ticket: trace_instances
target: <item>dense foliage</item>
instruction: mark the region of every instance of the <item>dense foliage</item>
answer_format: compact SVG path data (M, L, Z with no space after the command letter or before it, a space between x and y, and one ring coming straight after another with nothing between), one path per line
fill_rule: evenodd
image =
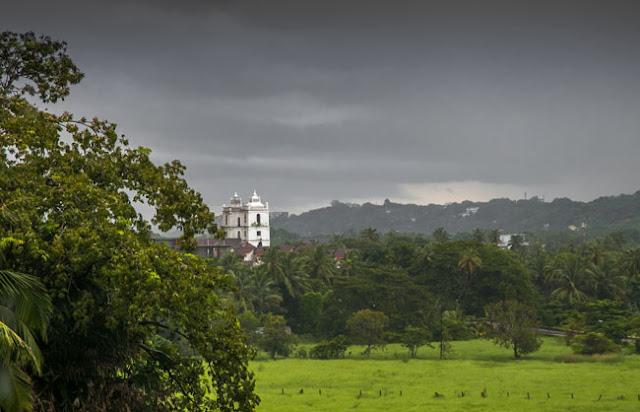
M67 56L65 44L31 34L2 33L0 41L0 208L8 210L14 218L0 222L0 239L15 239L21 246L4 260L2 269L37 277L46 285L54 306L47 342L40 342L43 356L42 376L34 378L39 410L134 410L138 411L181 410L252 410L258 401L253 392L253 376L246 367L252 352L246 343L232 311L223 300L233 288L233 280L219 269L192 255L174 252L150 239L151 225L134 209L134 203L147 204L155 213L151 221L162 230L176 228L183 232L180 242L185 252L194 246L194 235L205 232L216 233L213 216L200 197L183 179L184 168L177 160L159 167L150 161L150 149L131 147L126 139L118 135L114 124L95 118L89 120L66 113L59 116L41 110L23 95L39 96L46 103L67 97L70 87L83 77Z
M477 229L468 235L469 240L452 240L444 230L435 230L432 237L391 233L383 235L371 227L352 237L336 235L323 244L305 244L299 241L284 251L272 246L257 266L239 266L234 269L238 291L237 308L239 312L274 313L283 315L293 332L327 340L316 349L318 358L329 358L329 340L349 334L348 320L361 310L380 312L389 318L387 341L403 342L413 356L419 345L438 342L444 359L449 347L448 341L483 336L493 338L499 344L512 348L516 358L539 348L536 326L565 329L572 336L592 332L602 334L618 344L640 332L640 248L630 239L616 233L595 240L545 245L538 243L528 244L517 238L503 250L495 244L500 232ZM230 259L226 256L218 261L223 264ZM345 258L331 259L332 254Z

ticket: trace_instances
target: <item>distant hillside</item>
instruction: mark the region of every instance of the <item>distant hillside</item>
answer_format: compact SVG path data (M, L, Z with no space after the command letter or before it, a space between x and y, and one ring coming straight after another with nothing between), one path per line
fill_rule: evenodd
M437 205L431 204L426 206L392 203L387 199L382 206L369 203L359 205L334 201L330 207L317 209L297 215L273 218L271 222L272 226L304 236L356 232L371 226L382 233L393 231L431 234L437 227L442 227L450 233L470 232L477 228L486 229L500 229L511 232L540 231L546 230L553 231L568 230L569 226L581 227L582 221L586 223L591 233L605 233L613 231L640 230L640 190L634 194L599 198L590 202L573 201L567 198L560 198L547 203L537 198L525 200L495 199L488 202L475 202L467 201L445 205Z

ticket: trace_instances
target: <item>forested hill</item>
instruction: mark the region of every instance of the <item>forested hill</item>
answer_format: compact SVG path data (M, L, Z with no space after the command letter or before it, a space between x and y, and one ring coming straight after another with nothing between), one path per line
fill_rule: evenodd
M381 233L394 231L431 234L436 228L443 227L448 233L470 232L477 228L484 229L501 229L508 232L534 232L546 230L553 231L567 230L571 225L579 228L584 221L592 234L616 231L633 231L640 230L640 190L634 194L599 198L590 202L573 201L567 198L559 198L547 203L536 197L526 200L495 199L488 202L475 202L467 201L445 205L429 205L399 204L386 200L383 205L365 204L349 204L333 200L331 207L317 209L297 215L272 219L271 226L304 236L356 232L368 227L376 228Z

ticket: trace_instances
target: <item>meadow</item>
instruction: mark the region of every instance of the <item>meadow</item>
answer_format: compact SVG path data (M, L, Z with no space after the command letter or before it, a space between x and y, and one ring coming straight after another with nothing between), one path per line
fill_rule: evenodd
M372 411L422 411L426 410L467 411L501 410L506 411L640 411L640 355L608 356L594 362L572 362L571 352L562 339L546 338L540 350L520 360L513 360L511 351L494 345L488 340L452 342L453 353L448 360L437 360L437 350L426 347L421 348L416 359L408 359L407 350L399 345L388 345L386 350L373 352L370 359L361 355L362 347L349 347L345 359L333 360L318 360L293 358L270 360L262 354L251 365L257 376L257 391L262 399L258 412L338 411L347 410Z

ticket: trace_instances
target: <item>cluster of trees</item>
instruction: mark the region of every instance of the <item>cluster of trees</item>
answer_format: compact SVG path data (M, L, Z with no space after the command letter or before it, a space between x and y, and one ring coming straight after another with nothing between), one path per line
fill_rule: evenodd
M181 244L187 253L194 245L195 234L217 232L212 215L200 196L183 179L184 167L177 161L158 166L151 162L149 149L131 147L123 136L118 135L114 124L98 119L76 118L67 112L58 116L38 107L39 102L50 104L67 97L70 86L82 80L82 74L67 55L66 44L30 33L22 34L0 33L0 383L0 410L84 411L131 410L141 411L196 410L252 411L257 404L253 376L246 364L253 353L236 321L234 309L224 301L235 285L219 268L191 255L175 252L154 242L150 236L151 222L162 230L181 229ZM134 203L145 204L156 212L149 223L134 209Z
M499 232L476 230L469 234L469 240L454 240L440 227L430 237L392 233L382 235L369 227L354 237L334 236L328 244L316 244L296 252L285 252L276 247L267 250L260 266L243 266L234 255L226 255L218 262L226 272L232 272L237 286L236 303L241 319L251 316L259 325L259 319L270 313L281 315L294 334L306 334L324 340L322 348L338 336L346 336L351 342L366 345L365 354L389 341L403 342L413 357L420 346L434 342L440 346L442 357L446 356L449 339L469 339L474 336L495 336L496 343L512 349L515 357L537 350L541 344L535 333L536 326L559 327L586 333L599 333L617 344L636 333L638 322L640 249L617 234L582 244L569 243L553 250L537 243L526 247L521 236L513 236L507 251L497 247ZM345 259L332 259L332 252L337 249L346 250ZM364 319L378 326L354 327L356 319ZM363 330L381 332L365 334Z

